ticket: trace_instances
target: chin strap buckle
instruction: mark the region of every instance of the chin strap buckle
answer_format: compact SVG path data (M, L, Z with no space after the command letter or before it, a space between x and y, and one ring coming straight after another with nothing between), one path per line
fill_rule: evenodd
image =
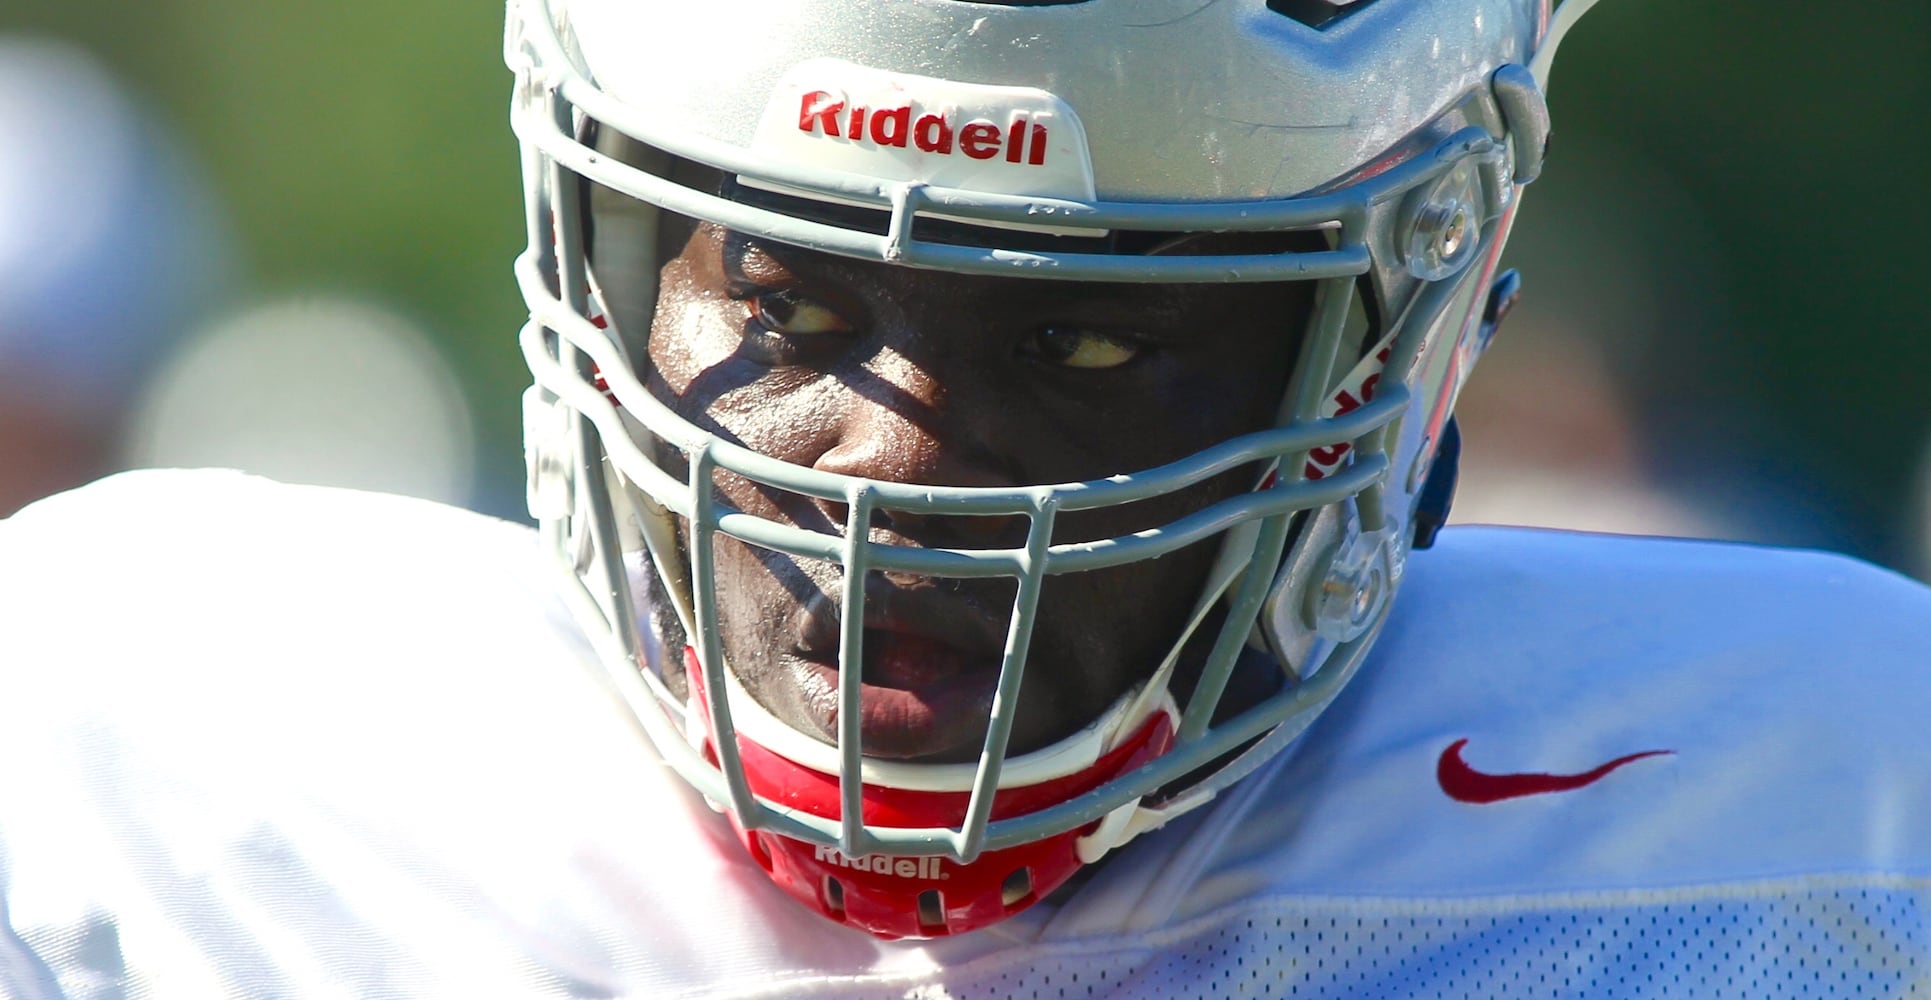
M1201 796L1192 797L1183 796L1163 808L1145 805L1142 801L1129 802L1107 814L1093 831L1076 839L1075 847L1080 863L1087 865L1095 864L1111 851L1128 843L1142 834L1158 828L1179 815L1206 803L1214 797L1211 791Z

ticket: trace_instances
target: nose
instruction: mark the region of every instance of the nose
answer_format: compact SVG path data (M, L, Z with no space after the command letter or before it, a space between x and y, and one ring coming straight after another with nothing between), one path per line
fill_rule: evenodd
M961 412L948 388L931 372L895 354L883 352L866 364L863 373L847 380L835 417L835 441L816 461L813 468L842 475L891 482L938 486L999 488L1017 486L991 438L995 413ZM991 547L1023 544L1026 518L1019 515L956 515L877 509L871 526L889 529L919 544L946 547ZM826 512L843 522L849 515L843 504L828 504Z

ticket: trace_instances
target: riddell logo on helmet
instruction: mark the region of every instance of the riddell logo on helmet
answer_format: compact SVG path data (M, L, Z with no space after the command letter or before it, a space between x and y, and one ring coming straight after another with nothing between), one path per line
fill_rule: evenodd
M1016 111L1004 127L983 117L960 123L949 113L927 111L907 102L884 108L868 108L852 104L843 96L826 90L809 90L802 95L797 122L798 131L810 135L917 151L940 156L962 155L975 161L1002 158L1007 163L1043 166L1047 157L1048 127Z
M901 877L931 880L945 880L950 876L942 871L940 859L935 856L910 858L881 855L869 855L851 859L831 847L819 845L814 850L814 860L830 863L847 869Z
M970 194L1092 201L1096 196L1091 158L1083 128L1072 108L1055 94L1033 87L984 84L890 71L818 57L794 64L774 86L760 116L750 146L761 157L786 167L787 181L745 172L739 183L794 196L880 208L876 198L831 193L813 171L829 170L890 183L906 182ZM961 217L973 225L1014 226L1070 235L1104 234L1055 220L1024 222ZM922 215L951 219L940 205L932 204L915 209Z

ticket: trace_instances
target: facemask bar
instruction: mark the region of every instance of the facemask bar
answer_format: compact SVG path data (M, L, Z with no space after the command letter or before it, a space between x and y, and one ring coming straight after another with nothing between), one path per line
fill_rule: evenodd
M1291 513L1345 500L1376 488L1388 469L1378 432L1407 407L1407 393L1392 384L1371 404L1334 423L1297 425L1254 434L1138 477L1024 490L949 490L846 479L851 516L844 539L825 536L720 508L710 486L724 442L712 442L690 453L691 478L672 510L688 519L699 658L708 691L728 691L715 625L713 539L719 531L764 547L843 565L847 585L841 665L841 719L856 719L864 574L876 568L953 577L1014 576L1020 579L993 716L965 830L865 830L848 821L844 830L763 804L744 784L725 698L709 699L720 764L715 768L659 726L669 694L658 689L642 720L672 763L706 794L739 810L745 822L801 839L837 844L846 855L948 853L964 861L985 850L1038 839L1028 828L1059 815L1055 832L1081 825L1143 794L1144 788L1106 786L1076 803L985 826L1012 720L1012 709L1044 575L1130 563L1176 550L1250 520L1264 520L1257 567L1278 563ZM1353 465L1336 475L1230 498L1166 526L1137 536L1051 546L1051 520L1059 510L1095 507L1165 492L1136 481L1142 478L1189 485L1220 471L1283 455L1303 460L1308 449L1340 439L1356 441L1359 454ZM604 372L617 359L586 322L555 300L524 333L525 354L540 382L592 421L601 433L578 439L587 456L611 448L611 461L633 481L664 475L632 442L613 407L580 376L551 356L545 325L563 335L563 345L590 358ZM1025 514L1032 523L1026 547L1014 550L929 550L871 543L863 531L873 509ZM1221 756L1278 720L1261 720L1257 728L1205 729L1212 703L1196 694L1187 722L1201 737L1161 758L1162 785ZM1248 573L1203 677L1203 686L1223 686L1270 577L1265 569ZM1328 666L1315 684L1242 715L1251 723L1271 706L1293 711L1333 695L1349 669ZM856 731L840 733L845 816L852 818L867 762L860 757ZM624 406L646 409L655 401L620 370L607 378ZM613 635L625 652L618 662L639 663L637 639ZM615 554L614 532L599 531L598 549ZM628 625L627 615L599 611L599 618ZM933 836L944 837L947 850L929 850ZM601 521L608 509L586 512ZM607 575L611 589L628 589ZM526 280L525 293L543 293Z
M1367 530L1383 528L1387 429L1410 405L1404 377L1422 348L1427 323L1402 329L1376 400L1340 417L1318 419L1319 404L1345 361L1337 355L1352 279L1370 268L1365 234L1370 212L1495 145L1484 129L1464 128L1428 154L1344 190L1322 196L1235 205L1081 203L1011 198L846 177L753 162L721 143L652 141L659 130L573 72L538 81L523 57L512 121L525 144L532 250L519 259L516 273L533 313L521 341L539 386L536 401L564 411L572 462L570 515L548 523L588 523L574 546L555 538L578 584L570 602L604 628L594 636L615 683L669 763L706 795L729 806L745 826L839 848L846 856L948 854L960 860L1082 826L1265 735L1268 747L1290 741L1358 667L1374 631L1337 647L1311 681L1281 692L1218 727L1208 723L1285 547L1293 514L1351 500ZM819 250L968 272L1102 280L1231 281L1323 279L1284 426L1234 439L1158 469L1106 480L1015 489L943 488L856 479L780 462L714 438L683 422L646 391L617 344L586 321L587 269L577 226L550 222L577 219L578 175L675 212ZM1180 745L1145 769L1057 807L990 823L1041 585L1046 575L1103 568L1165 554L1254 520L1261 524L1255 550L1183 721ZM959 829L880 829L864 826L859 805L866 768L857 731L864 579L871 569L958 578L1012 576L1019 581L990 726ZM712 542L718 530L756 546L841 565L846 587L840 662L841 822L803 815L757 799L743 777L717 637ZM589 486L603 471L606 449L610 464L651 499L688 522L696 639L719 762L714 766L682 741L668 708L676 703L656 677L638 669L641 649L607 493ZM912 219L927 209L992 223L1045 212L1072 226L1179 232L1340 226L1336 249L1311 253L1152 258L1086 253L1018 253L914 240ZM593 153L572 137L575 107L606 124L699 162L773 183L883 201L893 213L887 237L802 220L699 192ZM1143 499L1188 487L1227 469L1261 462L1284 463L1278 485L1222 501L1160 528L1118 538L1051 545L1056 514ZM923 549L870 543L865 529L874 510L914 510L933 514L1025 516L1031 525L1024 548L991 550ZM712 482L718 468L776 489L848 504L851 515L842 539L719 507ZM598 374L635 419L688 456L689 480L676 482L640 449L620 415L590 382ZM522 27L549 67L567 66L542 3L532 3ZM1316 482L1301 478L1308 451L1344 440L1355 447L1351 464ZM600 595L581 583L601 565ZM1423 295L1448 294L1456 282L1444 280Z

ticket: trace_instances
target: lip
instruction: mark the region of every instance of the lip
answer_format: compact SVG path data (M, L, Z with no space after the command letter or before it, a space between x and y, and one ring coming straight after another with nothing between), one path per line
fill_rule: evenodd
M1005 627L961 592L928 587L905 590L876 579L866 590L860 735L867 756L904 759L957 760L975 757L983 741L1002 658ZM808 716L828 740L836 740L838 713L838 651L842 614L832 602L820 599L807 607L799 625L791 669Z

